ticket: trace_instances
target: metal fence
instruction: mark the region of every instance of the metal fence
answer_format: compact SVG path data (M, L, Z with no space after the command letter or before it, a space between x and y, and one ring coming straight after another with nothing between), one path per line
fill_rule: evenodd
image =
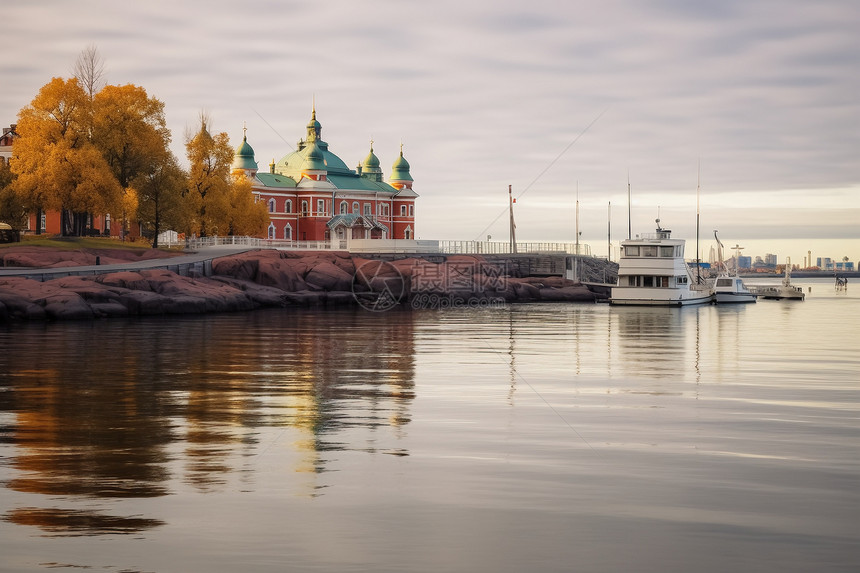
M444 253L455 254L510 254L514 253L523 254L565 254L587 256L591 256L591 247L584 243L562 242L516 242L516 249L512 251L510 242L498 241L439 241L440 251Z
M410 252L434 252L448 254L561 254L587 256L592 256L590 245L584 243L564 242L516 242L516 249L512 251L510 242L498 241L428 241L377 239L360 240L336 239L325 241L294 241L278 239L265 239L242 236L211 237L189 238L185 240L185 248L196 249L204 247L229 246L282 249L307 250L325 250L376 251L384 250Z

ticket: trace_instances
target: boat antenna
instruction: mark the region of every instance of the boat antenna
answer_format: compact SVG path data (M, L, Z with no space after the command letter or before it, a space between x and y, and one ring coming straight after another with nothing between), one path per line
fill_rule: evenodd
M580 237L579 224L580 219L579 212L579 197L578 182L577 180L576 185L575 224L575 232L576 234L575 239L576 251L576 255L579 255L579 235Z
M697 176L697 207L696 230L696 254L697 276L697 283L701 285L701 274L700 272L701 266L699 250L699 239L700 217L699 195L700 193L700 161L698 165Z
M629 168L628 170L628 240L630 240L632 236L631 217L631 187L630 183Z
M611 262L611 253L612 255L611 248L611 200L608 203L608 218L607 241L607 260Z
M514 219L513 205L516 200L512 196L512 187L513 186L509 185L509 199L510 221L509 225L510 227L510 253L517 253L516 238L515 231L516 227Z

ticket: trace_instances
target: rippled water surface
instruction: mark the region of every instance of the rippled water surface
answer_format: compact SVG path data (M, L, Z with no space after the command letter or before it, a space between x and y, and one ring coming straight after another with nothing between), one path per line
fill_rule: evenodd
M359 310L271 311L213 316L0 326L0 571L231 572L286 571L467 572L583 571L590 572L859 571L860 555L860 292L836 293L830 280L798 282L813 289L805 301L760 301L755 305L663 309L566 304L515 305L506 308L372 313Z

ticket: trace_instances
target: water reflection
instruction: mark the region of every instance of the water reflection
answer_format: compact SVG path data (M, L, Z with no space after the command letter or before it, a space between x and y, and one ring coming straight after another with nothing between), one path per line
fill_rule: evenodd
M617 332L620 356L616 362L627 375L656 376L674 372L680 378L688 371L687 362L691 355L695 363L695 319L699 308L635 307L613 309L612 318L615 323L612 330Z
M24 507L10 511L4 516L5 520L18 525L26 525L38 527L48 534L59 536L84 536L108 534L129 534L138 533L147 529L165 524L163 521L138 517L122 517L106 515L96 511L47 508Z
M18 325L0 330L0 407L3 456L14 471L4 486L21 493L74 499L155 497L168 495L176 479L204 493L225 487L235 472L242 474L243 488L253 487L247 458L293 450L293 471L320 474L327 468L325 452L348 449L375 451L373 438L362 440L363 434L387 427L398 433L410 421L409 404L415 395L411 313L372 313L352 311L316 313L293 310L236 315L71 324ZM37 526L50 533L74 534L137 531L162 524L156 519L117 516L76 508L34 507L33 500L3 515L6 521ZM388 448L385 453L408 455L404 448Z

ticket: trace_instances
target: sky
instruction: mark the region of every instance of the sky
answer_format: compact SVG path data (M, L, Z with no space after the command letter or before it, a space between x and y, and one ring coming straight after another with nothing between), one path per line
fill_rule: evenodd
M351 167L362 161L372 145L387 176L402 144L418 192L416 238L449 240L508 239L508 185L514 197L518 241L575 241L578 202L580 240L603 257L628 235L653 232L656 218L678 238L695 241L698 232L703 253L712 246L714 229L726 246L740 245L752 257L773 253L798 265L806 255L860 261L860 8L857 0L625 0L579 1L330 0L315 2L282 0L121 2L101 0L3 2L4 48L0 53L0 123L7 127L52 77L70 77L78 54L93 44L104 59L107 84L137 84L164 102L175 153L184 160L184 141L206 112L214 131L228 133L234 146L241 144L244 124L261 170L293 150L315 106L325 142Z

